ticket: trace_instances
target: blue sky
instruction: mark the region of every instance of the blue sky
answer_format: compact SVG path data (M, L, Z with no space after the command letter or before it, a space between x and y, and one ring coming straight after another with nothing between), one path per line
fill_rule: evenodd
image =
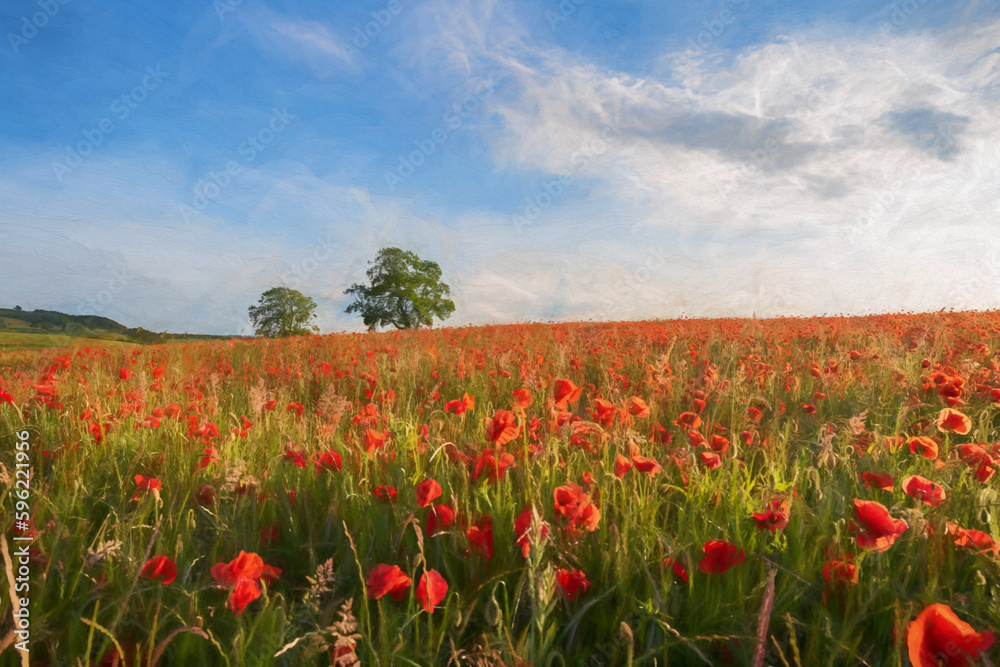
M359 318L345 315L345 287L363 280L366 263L384 246L400 246L440 263L458 308L448 324L551 320L790 315L1000 307L1000 79L1000 11L993 2L931 0L889 2L562 0L385 0L339 3L261 0L146 1L10 0L0 10L0 245L3 262L0 305L102 315L151 330L250 333L246 310L270 286L299 288L319 302L319 323L325 331L362 329Z

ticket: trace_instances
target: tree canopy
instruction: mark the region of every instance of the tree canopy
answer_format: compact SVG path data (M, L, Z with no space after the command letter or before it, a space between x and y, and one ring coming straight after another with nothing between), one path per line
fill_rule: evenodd
M344 293L355 297L345 312L361 314L365 325L372 331L377 327L391 325L399 329L410 329L422 326L431 326L435 317L443 321L456 309L454 303L446 297L450 294L450 287L441 281L441 270L437 263L420 259L416 254L396 248L383 248L370 264L367 274L370 285L354 284Z
M249 306L249 315L255 328L255 335L267 337L282 337L309 334L319 329L311 323L315 317L316 302L296 290L284 287L274 287L263 293L257 306Z

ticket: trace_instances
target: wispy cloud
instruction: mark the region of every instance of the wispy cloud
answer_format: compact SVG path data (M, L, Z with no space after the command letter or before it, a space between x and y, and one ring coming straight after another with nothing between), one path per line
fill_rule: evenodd
M350 36L340 35L319 20L293 19L266 8L259 8L239 17L241 22L263 47L273 54L291 61L306 63L317 75L330 76L341 68L354 66L353 57L359 51L350 43Z

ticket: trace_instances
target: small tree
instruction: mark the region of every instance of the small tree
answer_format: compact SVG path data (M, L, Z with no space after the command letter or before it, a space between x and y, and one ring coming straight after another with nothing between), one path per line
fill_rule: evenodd
M346 309L346 313L360 313L366 326L372 331L379 326L393 325L398 329L408 329L432 325L434 316L444 321L454 310L456 305L446 296L450 294L449 286L441 281L441 269L436 262L422 260L413 253L395 248L382 248L366 273L371 285L355 284L344 292L354 297L354 301Z
M297 290L284 287L274 287L262 294L257 306L249 306L249 316L255 328L255 335L269 337L282 337L300 335L306 335L318 330L317 326L310 326L315 316L316 305L314 301Z

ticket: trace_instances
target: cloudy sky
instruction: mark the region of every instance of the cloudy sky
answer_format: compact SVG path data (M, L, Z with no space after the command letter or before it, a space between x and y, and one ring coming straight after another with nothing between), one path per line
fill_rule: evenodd
M440 264L458 307L448 323L850 313L1000 307L1000 6L985 0L828 0L371 0L331 3L314 0L5 0L0 12L0 306L100 315L153 330L249 334L246 310L269 287L286 284L314 297L324 331L362 330L343 293L382 246L399 246Z

